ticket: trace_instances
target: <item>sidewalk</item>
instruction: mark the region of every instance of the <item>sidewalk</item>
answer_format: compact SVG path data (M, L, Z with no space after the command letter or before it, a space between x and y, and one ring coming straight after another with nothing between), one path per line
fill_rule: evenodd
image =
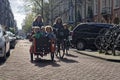
M105 60L109 61L120 62L120 56L107 55L106 55L103 53L99 53L96 51L97 52L91 51L75 51L81 54L93 57Z

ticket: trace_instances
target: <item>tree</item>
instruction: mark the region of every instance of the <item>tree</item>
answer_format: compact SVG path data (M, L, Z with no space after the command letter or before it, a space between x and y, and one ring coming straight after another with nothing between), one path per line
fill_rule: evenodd
M44 21L44 24L48 24L49 20L49 15L50 9L49 11L50 7L49 9L49 3L47 2L43 2L43 6L42 4L42 0L24 0L25 2L25 8L27 15L25 18L25 20L24 20L22 28L26 33L30 31L31 30L31 26L33 21L36 15L37 16L39 13L40 15L43 9L43 15L44 19L43 17Z
M25 18L25 19L23 23L22 29L23 29L25 33L29 32L31 30L33 19L34 21L34 15L32 14L28 14Z
M25 5L27 11L28 8L30 10L31 9L32 14L36 15L41 14L44 20L45 24L48 24L49 20L48 22L49 18L50 8L49 7L49 3L43 0L25 0L26 3L29 3ZM44 1L44 2L43 3L43 1Z

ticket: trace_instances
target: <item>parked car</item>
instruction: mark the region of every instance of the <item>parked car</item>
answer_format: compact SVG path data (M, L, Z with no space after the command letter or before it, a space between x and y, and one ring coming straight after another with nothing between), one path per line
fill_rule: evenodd
M107 29L113 26L113 25L105 23L83 23L78 25L73 29L72 36L72 44L79 50L89 49L87 48L92 49L94 49L92 50L96 49L95 45L94 44L95 38L99 35L99 31L104 28L105 29Z
M10 44L10 48L13 49L15 48L16 42L16 38L15 34L11 33L13 32L7 31L6 30L6 34L9 36Z
M0 58L3 58L1 59L6 60L6 56L9 56L10 54L10 44L9 39L5 32L2 28L0 24Z

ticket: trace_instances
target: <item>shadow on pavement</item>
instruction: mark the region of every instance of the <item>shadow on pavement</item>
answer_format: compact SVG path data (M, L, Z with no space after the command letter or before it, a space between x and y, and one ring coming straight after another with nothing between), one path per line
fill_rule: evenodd
M64 58L60 60L67 63L78 63L78 61L72 59Z
M77 56L70 54L66 54L66 56L71 57L77 58L79 56Z
M50 65L54 67L59 67L60 65L56 63L58 62L54 61L53 61L45 59L37 59L32 62L32 63L36 65L34 66L43 67Z
M5 60L4 61L1 57L0 60L0 66L4 64L6 62L10 55L6 57L8 58Z
M0 59L0 66L4 64L6 61L7 60L4 60Z

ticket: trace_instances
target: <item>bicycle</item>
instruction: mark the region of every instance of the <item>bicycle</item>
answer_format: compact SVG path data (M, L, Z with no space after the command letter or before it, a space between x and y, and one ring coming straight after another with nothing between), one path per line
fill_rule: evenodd
M64 39L65 50L65 54L68 55L69 45L70 47L70 41L66 39Z
M58 40L57 42L55 55L58 57L63 58L65 54L65 51L67 51L66 48L65 40L64 39L62 40ZM62 49L62 53L61 51Z
M105 54L108 54L108 50L111 50L112 51L112 55L116 56L115 55L116 47L117 49L120 45L120 26L115 25L115 26L107 30L106 29L104 35L103 32L101 33L100 34L96 39L95 42L96 47L101 51L99 52L105 51Z

